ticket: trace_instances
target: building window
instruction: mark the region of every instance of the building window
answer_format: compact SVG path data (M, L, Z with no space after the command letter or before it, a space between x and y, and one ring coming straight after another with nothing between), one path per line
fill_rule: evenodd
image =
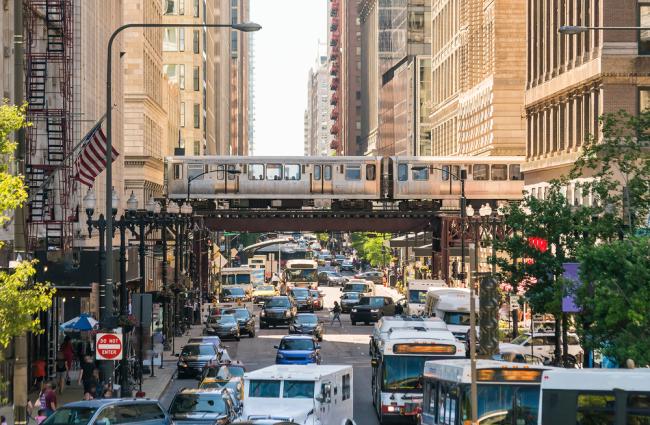
M184 15L185 13L185 0L178 0L178 5L179 3L178 10L178 14L180 15Z
M195 91L199 91L200 84L199 83L199 77L200 73L199 66L195 66L193 69L193 90Z
M196 103L195 102L193 109L193 120L194 128L200 128L200 104Z
M639 112L642 112L650 108L650 88L640 88L639 91Z
M201 149L200 142L199 140L195 140L193 143L193 155L197 156L201 155Z
M180 102L180 127L185 127L185 102Z
M193 0L193 16L195 17L199 17L199 0Z
M199 30L194 30L193 33L193 53L195 54L199 54L200 35Z
M178 28L165 28L163 32L163 51L178 51L179 44L178 43Z
M163 14L166 15L177 15L179 12L179 1L177 0L164 0L163 3Z
M179 88L182 90L186 89L185 88L185 66L184 64L180 64L179 66L178 64L178 80Z
M178 29L179 33L179 51L185 51L185 28L180 28Z
M650 30L643 30L639 31L638 50L638 55L646 55L650 54ZM644 27L646 28L650 27L650 3L639 4L639 21L640 27Z

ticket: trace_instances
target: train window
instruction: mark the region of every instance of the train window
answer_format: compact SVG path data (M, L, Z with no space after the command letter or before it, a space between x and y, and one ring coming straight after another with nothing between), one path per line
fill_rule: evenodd
M519 164L511 164L509 167L509 172L510 180L523 180Z
M296 164L287 164L285 165L284 166L284 179L287 180L300 180L301 174L300 169L300 165Z
M216 166L212 165L213 166L209 166L209 170L211 173L215 173L217 181L218 180L223 180L224 178L224 165L220 165Z
M345 178L346 180L355 181L361 180L361 166L359 165L348 165L345 169Z
M415 181L427 181L429 178L429 170L428 168L425 168L421 169L412 169L412 179Z
M398 164L398 181L407 181L408 179L408 165L406 164Z
M182 164L174 164L173 167L173 178L176 180L180 179L183 177L182 172Z
M264 165L262 164L250 164L248 168L248 176L249 180L263 180L264 178Z
M443 181L448 181L450 177L450 166L446 165L445 165L441 167L442 172L441 177Z
M237 173L233 172L234 170L235 172L235 165L228 165L227 169L231 172L228 173L228 180L235 180L236 176Z
M366 179L369 181L374 181L376 178L376 165L372 164L367 164L366 167Z
M205 172L204 166L201 164L188 164L187 169L188 179L193 179L202 180L204 176L197 177Z
M478 181L482 181L489 180L489 165L485 164L476 164L472 166L473 174L473 180Z
M323 168L323 179L326 181L331 181L332 179L332 166L330 165L325 165Z
M319 181L321 180L321 165L314 165L313 178L314 180Z
M491 180L496 181L503 181L507 180L508 176L508 169L507 165L501 164L496 164L491 166Z
M266 176L268 180L282 180L282 165L280 164L268 164L266 168Z

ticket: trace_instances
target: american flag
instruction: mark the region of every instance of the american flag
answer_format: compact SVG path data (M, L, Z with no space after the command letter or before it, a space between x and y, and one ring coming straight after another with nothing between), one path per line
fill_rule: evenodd
M92 128L82 141L82 148L80 153L75 162L76 171L75 179L81 183L89 187L93 187L95 178L106 168L106 137L101 128L103 120L100 120L100 122ZM118 157L119 154L113 147L112 152L112 162Z

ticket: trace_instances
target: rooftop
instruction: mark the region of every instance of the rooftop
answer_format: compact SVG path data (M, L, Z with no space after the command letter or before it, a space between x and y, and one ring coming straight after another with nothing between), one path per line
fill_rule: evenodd
M339 372L348 371L352 374L352 367L347 365L273 365L255 371L249 372L245 374L245 379L277 379L318 380L321 376L328 375Z

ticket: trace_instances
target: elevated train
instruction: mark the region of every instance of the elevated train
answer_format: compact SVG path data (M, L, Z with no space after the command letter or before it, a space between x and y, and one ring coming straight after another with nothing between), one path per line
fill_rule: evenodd
M377 156L295 157L174 156L166 159L166 175L168 196L172 199L214 200L231 208L326 209L372 209L374 205L390 203L401 209L429 207L435 202L457 202L460 195L460 184L457 178L464 169L466 173L466 195L468 199L482 202L518 200L522 198L524 181L520 169L525 157L383 157Z

